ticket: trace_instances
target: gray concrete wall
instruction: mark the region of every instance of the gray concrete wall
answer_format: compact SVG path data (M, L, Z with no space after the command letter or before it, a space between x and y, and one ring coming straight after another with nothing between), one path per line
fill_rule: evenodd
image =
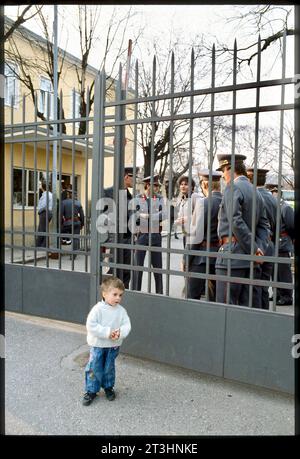
M122 349L129 354L155 360L246 383L294 394L294 360L291 355L291 338L294 333L294 317L289 315L234 306L228 306L189 300L184 300L146 294L127 292L123 302L131 318L133 331L123 345Z
M294 332L294 317L290 315L241 307L229 306L127 291L123 303L132 321L132 332L124 342L122 348L124 353L242 382L294 394L294 360L291 355L291 338ZM14 265L6 265L5 274L5 294L7 310L78 323L85 323L90 306L90 275L86 273Z
M77 323L85 323L86 318L89 311L90 289L90 275L86 273L75 272L18 265L5 265L5 287L6 309L13 311Z

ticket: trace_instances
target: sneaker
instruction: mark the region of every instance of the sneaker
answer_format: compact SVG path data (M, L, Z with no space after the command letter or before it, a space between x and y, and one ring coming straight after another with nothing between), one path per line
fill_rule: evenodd
M115 395L114 389L112 388L108 388L103 390L105 390L105 393L106 397L109 401L113 401L114 400L116 396Z
M72 242L70 239L68 240L66 240L65 244L68 245L70 245Z
M82 404L86 406L90 405L96 396L96 393L88 392L86 392L83 397Z

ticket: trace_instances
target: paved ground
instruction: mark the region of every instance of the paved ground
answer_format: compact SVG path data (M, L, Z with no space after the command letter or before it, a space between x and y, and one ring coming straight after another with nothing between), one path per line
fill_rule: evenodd
M184 279L182 276L177 276L171 275L170 277L169 296L177 298L183 297ZM91 257L79 254L74 262L74 271L89 272L90 268L90 258ZM62 246L62 247L66 254L61 257L61 269L66 270L72 270L72 262L69 255L70 246ZM180 263L182 256L179 254L171 254L170 259L170 269L176 270L180 270ZM45 251L36 251L37 265L39 267L46 267ZM25 258L27 266L34 265L34 250L26 250ZM294 306L277 306L276 311L281 313L294 314ZM181 249L183 248L182 239L182 234L177 241L173 236L171 239L171 248ZM14 252L14 258L15 262L22 263L23 256L22 251L16 249ZM142 283L142 291L148 292L148 274L144 272ZM58 269L60 261L52 259L48 259L50 269L51 268ZM11 254L10 250L6 249L5 254L5 263L11 263ZM155 293L155 286L154 277L152 273L151 280L151 292ZM167 257L165 253L163 253L163 267L167 267ZM166 293L166 276L163 275L164 292ZM163 237L163 247L167 247L167 238ZM146 256L144 265L148 267L148 257ZM272 289L270 289L270 297L272 294ZM272 309L272 303L270 303L270 309Z
M6 434L35 435L177 435L294 435L294 401L291 396L236 383L186 370L120 354L117 363L117 399L113 402L107 401L101 393L90 407L81 406L81 396L83 391L84 369L87 353L85 330L84 326L10 313L6 313L6 407Z

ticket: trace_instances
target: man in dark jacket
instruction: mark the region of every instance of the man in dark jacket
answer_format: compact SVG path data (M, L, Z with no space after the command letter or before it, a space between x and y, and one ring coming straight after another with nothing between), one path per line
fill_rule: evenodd
M132 234L129 227L128 223L132 212L130 209L130 203L133 198L132 194L128 189L133 187L133 180L134 168L131 166L125 166L124 171L124 186L123 190L126 194L123 205L127 207L123 209L126 213L126 231L118 233L118 242L121 244L130 244ZM131 265L131 249L117 249L117 258L116 262L122 264ZM126 289L130 288L129 287L131 275L131 271L126 269L117 269L117 276L122 280L124 284ZM114 195L114 187L109 187L104 190L104 197L107 198L113 199ZM114 242L114 235L108 232L107 235L103 239L104 242ZM109 268L108 274L113 274L113 268ZM136 175L139 171L139 168L136 166ZM107 208L104 208L104 212L107 212ZM115 250L112 250L113 255Z
M161 234L162 228L162 222L167 218L167 214L162 195L158 194L160 184L158 175L153 176L153 182L152 199L151 196L151 178L150 176L143 179L145 192L137 196L136 201L136 209L139 213L139 218L137 221L137 237L136 244L140 245L149 246L149 238L150 240L151 246L160 247L162 246L162 238ZM151 265L155 268L162 268L162 252L150 252ZM141 291L143 271L134 271L134 289L139 291ZM156 293L161 294L163 293L163 287L162 274L158 273L154 273L156 289ZM146 254L146 250L136 250L135 263L138 266L143 266Z
M185 248L192 250L199 250L199 255L197 256L190 255L188 258L189 265L188 272L205 273L206 271L206 265L207 257L201 255L201 251L206 251L217 252L219 248L219 240L217 231L218 223L218 215L220 206L222 199L222 195L220 189L220 181L222 173L216 171L212 171L211 195L209 192L209 172L208 168L203 170L199 171L199 176L201 189L205 197L204 200L204 237L201 243L193 244L187 244ZM187 298L200 299L201 296L205 294L205 286L206 280L204 279L189 277L187 284ZM215 301L215 281L209 279L208 283L209 287L209 301ZM209 274L215 274L215 268L216 258L209 257ZM210 213L210 233L209 244L208 241L208 221L209 201L211 202ZM199 218L203 218L200 214Z
M268 244L269 236L269 226L265 210L263 199L257 189L255 194L256 202L254 245L253 253L251 253L252 225L253 191L253 187L247 177L246 170L244 163L246 156L238 154L234 156L235 160L234 167L234 181L231 185L231 165L232 155L228 154L218 155L219 165L218 170L222 171L226 184L220 210L220 215L218 229L218 234L221 241L220 254L225 254L228 252L236 254L249 254L257 256L257 263L260 263L259 256L264 255ZM242 283L230 283L229 299L229 303L238 305L249 306L249 285ZM250 275L250 261L239 259L231 259L231 269L230 276L249 279ZM226 303L227 294L227 282L217 280L216 291L216 302ZM228 271L228 258L223 257L219 257L216 262L216 275L227 275ZM253 307L261 307L260 298L254 298L255 291L253 291ZM258 277L257 269L254 266L254 278ZM230 221L232 224L232 235L229 234L230 230Z
M73 193L72 189L67 189L67 198L62 201L61 207L62 229L63 233L73 234L79 235L81 230L84 225L84 214L82 206L79 200L74 195L74 201L72 198ZM79 250L80 244L79 237L74 236L73 241L72 250ZM72 256L76 259L76 253Z
M274 256L274 241L276 229L276 224L277 202L271 192L265 187L266 179L266 174L270 171L262 168L257 168L257 189L264 201L266 213L270 228L270 235L265 253L266 256ZM273 267L273 263L264 261L266 262L257 266L257 270L259 271L259 279L266 281L270 281L272 277ZM261 292L261 305L262 309L269 309L269 289L267 286L261 287L255 286L254 288L258 296ZM253 184L254 168L247 168L247 175L251 183Z
M281 221L279 245L279 257L290 258L292 253L294 249L293 242L295 238L294 211L292 207L286 202L281 198L280 202L281 216ZM277 288L277 299L276 303L280 306L288 306L293 304L293 300L292 289ZM291 264L287 264L280 263L278 266L278 282L291 283L293 282L291 267Z

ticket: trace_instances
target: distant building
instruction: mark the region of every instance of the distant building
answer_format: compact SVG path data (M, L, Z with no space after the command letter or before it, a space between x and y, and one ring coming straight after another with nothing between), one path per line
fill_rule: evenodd
M20 59L28 64L34 89L37 95L37 108L47 119L49 113L49 119L53 118L53 89L49 76L42 69L46 66L39 64L45 60L47 52L47 41L42 37L20 25L13 35L13 42L9 40L5 43L6 58L5 63L5 138L8 143L5 146L5 229L10 229L12 219L14 230L21 229L23 224L23 207L25 212L25 227L34 229L34 194L38 203L39 183L43 180L52 183L52 142L42 141L47 134L47 125L41 126L30 125L35 119L35 107L29 90L21 80ZM92 137L87 144L86 139L66 139L61 142L61 158L62 170L61 178L66 186L72 185L82 203L85 212L86 203L90 203L91 197L92 145ZM71 54L59 49L59 68L63 55L64 61L60 77L58 92L62 91L64 114L66 121L71 118L79 118L80 95L78 90L78 84L75 65L80 65L80 60ZM114 136L105 138L105 165L104 186L112 186L113 178L113 172ZM87 69L86 86L91 86L98 72L96 68L89 65ZM125 163L132 163L132 142L127 142L125 153ZM109 80L110 88L107 98L114 99L114 81ZM66 135L73 133L73 123L65 122ZM39 142L32 141L24 143L17 139L39 137ZM13 21L5 16L5 25L10 26ZM23 93L25 97L25 119L23 119ZM89 122L89 134L93 133L93 123ZM126 131L126 137L130 140L132 135L130 130ZM75 132L77 133L79 122L75 122ZM25 191L22 203L22 190L23 186ZM74 184L72 178L73 166L74 166ZM10 124L14 124L14 129L8 128ZM74 165L72 160L72 150L74 154ZM11 203L12 201L13 217L11 213ZM59 159L56 171L59 171ZM15 236L15 242L21 238ZM49 174L47 178L47 161ZM42 119L36 118L39 123ZM36 174L33 173L36 165ZM93 116L93 110L89 116Z

